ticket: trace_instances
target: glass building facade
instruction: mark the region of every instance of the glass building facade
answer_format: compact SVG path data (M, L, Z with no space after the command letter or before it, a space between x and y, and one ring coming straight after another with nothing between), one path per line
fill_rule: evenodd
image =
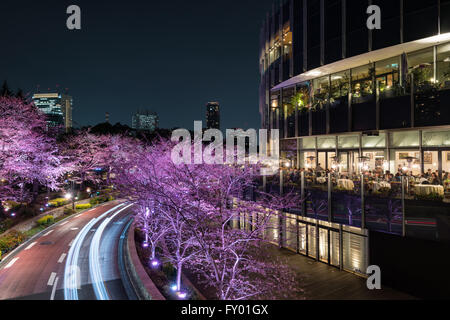
M208 102L206 106L206 128L209 129L219 129L220 131L220 104L217 102Z
M45 114L47 118L47 123L48 127L59 128L63 128L67 133L72 127L72 108L73 102L72 97L64 94L56 93L38 93L33 95L32 100L35 106Z
M159 119L158 115L154 112L144 111L145 112L139 111L132 116L132 128L136 130L140 130L153 132L154 131L158 128L159 124Z
M313 168L318 166L343 172L358 173L363 169L396 171L406 168L416 175L432 170L442 175L450 171L450 29L450 1L382 0L372 1L350 0L286 0L267 15L260 37L260 66L261 74L260 97L260 110L263 128L280 129L281 155L298 168ZM368 30L366 9L371 3L380 6L382 13L382 30Z

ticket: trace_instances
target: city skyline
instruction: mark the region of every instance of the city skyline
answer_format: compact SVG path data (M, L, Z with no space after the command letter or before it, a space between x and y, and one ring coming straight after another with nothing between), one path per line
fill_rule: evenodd
M6 33L4 41L17 44L0 53L0 81L7 80L10 87L15 90L20 88L31 97L37 90L38 84L42 93L55 90L56 86L68 88L68 92L74 99L74 122L83 127L103 122L106 110L110 113L110 122L131 125L130 116L136 109L149 105L160 115L162 128L184 127L191 129L193 121L204 119L204 102L219 100L227 107L222 116L223 127L257 128L260 123L258 112L258 66L255 62L258 56L258 33L266 13L274 5L272 0L209 4L203 0L188 4L179 0L169 3L151 4L134 0L125 9L117 2L110 2L106 5L84 1L77 2L81 9L82 30L71 31L66 28L66 8L70 3L50 1L28 4L26 10L19 4L12 1L2 1L0 13L0 28L15 31ZM173 90L181 97L172 102ZM165 57L171 60L170 64L159 63ZM211 80L211 70L220 75ZM58 50L47 50L55 45ZM30 27L39 23L40 28ZM231 16L234 23L228 24ZM175 112L179 117L170 117ZM17 37L25 39L18 42Z
M5 0L0 3L0 27L2 31L0 58L0 217L0 300L112 300L154 300L144 314L158 312L158 301L179 301L159 304L168 319L211 318L280 318L278 311L300 311L308 301L333 302L329 312L338 313L334 300L347 311L346 301L449 299L450 261L444 253L450 251L450 0L338 0L158 1L44 0L32 2ZM277 306L275 300L288 302Z

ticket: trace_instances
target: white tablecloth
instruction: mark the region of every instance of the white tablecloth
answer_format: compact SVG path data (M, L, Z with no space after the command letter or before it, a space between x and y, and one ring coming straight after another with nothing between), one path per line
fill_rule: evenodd
M373 191L375 191L375 192L383 188L391 189L391 185L387 182L386 181L383 181L379 182L373 182Z
M428 195L432 193L434 193L438 194L442 196L444 195L444 187L439 185L415 185L414 187L417 195Z
M327 178L325 177L319 177L315 180L317 180L317 182L321 184L325 184L327 182Z
M346 179L339 179L337 182L338 187L340 187L346 190L353 190L354 188L354 184L352 180Z

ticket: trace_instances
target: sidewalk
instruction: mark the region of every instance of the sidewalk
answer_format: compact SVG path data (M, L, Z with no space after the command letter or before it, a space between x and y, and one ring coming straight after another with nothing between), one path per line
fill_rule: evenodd
M64 206L47 211L37 216L33 217L14 226L9 229L0 235L0 237L7 234L11 231L14 230L22 232L30 231L29 230L36 226L36 221L43 217L47 215L53 215L55 219L63 215L64 215L64 208L72 208L72 204L71 203ZM84 199L86 200L82 200L75 202L75 205L80 204L85 204L89 203L90 199Z
M307 300L404 300L417 299L409 295L383 286L381 290L368 290L366 284L366 279L360 277L348 272L342 271L336 268L304 256L285 249L279 249L273 246L274 253L280 257L288 260L288 264L295 270L298 270L298 274L301 279L302 287L304 290L304 298Z

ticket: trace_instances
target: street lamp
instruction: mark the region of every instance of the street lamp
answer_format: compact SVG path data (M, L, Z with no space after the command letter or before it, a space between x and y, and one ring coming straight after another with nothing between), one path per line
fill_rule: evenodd
M307 162L307 168L311 168L315 167L313 165L313 161L317 158L314 156L310 156L306 158L310 161L309 162L308 164ZM309 163L309 166L308 165Z
M67 193L65 196L66 199L68 200L72 200L72 209L75 210L75 202L74 202L75 200L72 194L71 193Z
M362 157L358 157L359 161L360 161L359 166L361 171L365 171L369 170L369 166L365 163L370 160L370 158L366 156L360 156Z

